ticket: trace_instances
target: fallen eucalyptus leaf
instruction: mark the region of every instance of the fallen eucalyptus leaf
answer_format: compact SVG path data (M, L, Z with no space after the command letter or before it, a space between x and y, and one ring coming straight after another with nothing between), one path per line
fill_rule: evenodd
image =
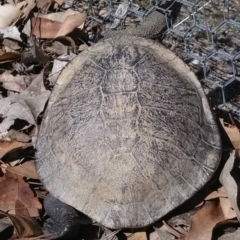
M19 16L21 12L19 8L10 4L6 4L4 5L0 5L0 28L2 28L9 27L13 21L17 19Z
M26 177L35 179L39 179L39 175L37 171L35 166L35 162L32 160L33 161L28 161L20 165L7 167L7 169L6 170L19 175Z
M0 133L7 132L9 129L14 123L16 119L19 119L27 121L30 125L36 125L35 121L31 112L31 111L25 101L16 97L9 97L1 99L0 100L0 106L1 106L0 110L0 114L3 119L0 124Z
M4 35L3 36L3 38L8 38L16 40L21 42L22 41L19 30L18 29L16 26L9 26L11 27L1 28L0 29L0 34Z
M29 143L20 142L13 140L11 141L0 141L0 159L4 157L3 156L10 152L21 148L25 148L30 146L33 144Z
M50 95L50 91L45 88L43 81L43 70L31 83L28 88L21 92L20 97L22 99L24 99L28 106L31 110L33 116L35 120L36 120L39 115L43 110L48 99Z
M66 18L63 23L60 30L58 32L55 37L55 38L60 36L64 36L70 33L76 28L83 24L85 21L87 17L87 14L85 13L76 13L78 14L71 15L67 17Z
M41 227L36 220L30 217L15 215L5 213L1 211L2 215L3 214L10 219L13 225L17 232L18 237L30 237L39 236L43 234L42 232L42 228Z
M238 157L238 155L237 151L233 151L230 155L230 156L222 170L221 174L219 179L222 185L223 185L228 197L229 201L230 201L232 206L236 213L238 220L239 222L240 220L240 214L239 205L240 207L238 192L238 187L240 183L239 175L238 160L235 156Z

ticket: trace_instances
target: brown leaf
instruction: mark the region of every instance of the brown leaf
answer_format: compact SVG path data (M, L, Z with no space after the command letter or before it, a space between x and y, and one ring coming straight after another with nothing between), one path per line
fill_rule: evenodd
M0 61L1 63L6 62L12 61L20 58L21 56L21 54L20 53L12 52L7 52L0 55Z
M163 227L159 228L154 227L155 232L152 232L150 235L150 239L148 240L172 240L176 238L168 232L167 231L164 225Z
M87 49L88 48L87 44L81 44L78 49L79 51L83 51Z
M47 12L49 8L53 1L54 0L36 0L36 4L39 9L44 10L44 12Z
M62 27L62 23L56 21L52 21L47 19L37 17L33 17L31 20L32 28L32 34L39 38L54 38L61 28Z
M8 173L4 176L6 177L4 181L0 182L0 210L4 211L13 210L15 209L15 203L17 196L18 192L18 188L17 177L13 174L8 174Z
M30 215L26 208L21 201L17 199L15 203L15 214L18 215L23 216L30 217Z
M44 47L44 49L48 52L54 53L59 55L66 54L68 53L69 49L69 47L65 45L58 41L51 41L51 43L48 43L48 45L45 44Z
M166 231L170 233L179 239L181 236L181 234L174 228L164 221L163 220L164 227L166 230Z
M39 174L38 174L35 166L35 162L33 161L28 161L22 164L17 166L13 166L7 167L7 171L13 172L13 173L30 178L37 179L39 179Z
M35 0L27 0L27 4L22 10L21 18L25 19L29 14L31 11L36 5Z
M5 47L7 47L12 50L20 50L21 48L19 45L19 43L17 41L9 39L4 39L2 43Z
M223 119L220 119L221 124L223 127L229 138L233 145L235 149L240 149L240 132L238 128L236 126L225 123Z
M0 213L4 214L7 217L9 217L13 224L13 225L17 232L18 237L30 237L39 236L43 234L40 226L36 220L30 217L15 215L9 214L2 212Z
M226 199L227 195L225 191L224 190L222 186L221 188L220 188L216 191L214 191L208 195L205 199L205 200L209 200L217 198L225 197Z
M190 229L185 239L188 240L211 240L212 236L212 231L216 224L225 220L227 220L226 219L223 214L222 209L220 205L216 199L215 201L211 201L200 210L193 216L191 224Z
M77 14L71 15L66 18L63 23L61 28L56 35L55 38L60 36L64 36L68 34L85 22L86 18L87 18L87 14L85 13L79 13Z
M47 20L57 21L63 23L68 16L77 14L80 12L76 11L73 10L69 9L68 9L67 11L61 12L57 12L46 14L39 14L38 17L40 18L49 19Z
M36 121L37 119L37 118L41 112L42 112L49 97L51 92L45 88L43 80L43 71L31 82L32 83L28 86L29 87L22 92L21 91L20 98L24 99L30 109L33 116Z
M23 179L22 177L9 172L6 172L5 179L4 181L0 182L0 210L5 211L5 212L10 211L11 213L15 213L15 210L16 200L20 200L25 207L30 215L31 216L37 217L39 215L38 211L41 207L41 205L38 200L34 195L29 186Z
M67 0L54 0L54 2L55 2L60 6Z
M38 217L39 215L39 209L43 208L42 207L42 206L38 200L38 198L36 197L34 197L34 195L31 189L30 188L28 183L24 181L22 176L16 175L18 180L18 194L17 199L20 200L27 209L31 217Z
M231 203L228 198L221 198L219 199L220 201L220 205L222 209L223 214L226 220L227 219L232 219L236 217L237 216L235 211L233 209L231 205Z
M30 136L22 132L17 131L13 129L10 129L8 133L4 136L2 137L3 141L10 141L15 140L19 142L23 142L26 143L30 142L31 138ZM1 136L0 134L0 138L1 140Z
M30 146L33 144L29 143L20 142L13 140L11 141L0 141L0 159L6 154L10 152L21 148L25 148Z
M134 233L124 233L127 237L128 240L147 240L147 237L146 232L136 232Z
M235 168L237 161L238 163L238 159L235 158L235 153L238 153L234 151L230 154L230 155L229 159L228 159L223 168L219 179L225 190L227 194L228 198L231 203L232 206L236 213L238 219L240 222L240 212L238 200L239 196L238 198L239 191L238 193L238 187L240 183L239 174L239 168Z

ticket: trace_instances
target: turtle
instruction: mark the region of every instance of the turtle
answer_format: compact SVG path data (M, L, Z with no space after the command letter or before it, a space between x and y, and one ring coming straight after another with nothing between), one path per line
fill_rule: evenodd
M36 167L43 184L49 192L45 199L44 206L50 218L45 227L47 233L60 227L61 237L68 233L74 235L79 227L77 210L102 225L111 229L134 228L142 228L152 224L185 202L200 190L212 177L218 166L222 152L220 132L213 112L201 85L196 76L184 62L157 41L150 39L160 34L166 24L164 14L154 10L145 22L141 24L133 31L117 31L87 49L77 56L62 70L51 94L42 122L36 146Z

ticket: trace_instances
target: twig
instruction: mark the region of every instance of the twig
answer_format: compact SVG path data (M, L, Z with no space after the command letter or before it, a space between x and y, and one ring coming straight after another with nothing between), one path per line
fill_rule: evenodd
M206 3L201 7L197 9L198 10L190 14L191 15L187 17L174 26L172 27L175 28L190 18L190 16L192 16L197 13L197 11L201 10L202 9L209 4L212 0L211 0Z

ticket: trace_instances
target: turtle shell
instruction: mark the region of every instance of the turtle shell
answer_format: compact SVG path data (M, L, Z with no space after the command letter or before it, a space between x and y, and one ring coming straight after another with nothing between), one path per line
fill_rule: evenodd
M221 141L219 132L202 88L196 77L182 61L171 52L154 41L136 37L121 37L107 39L87 49L67 65L60 75L54 88L45 113L37 144L36 165L44 186L50 191L53 196L77 209L108 228L137 228L149 225L183 203L197 192L210 179L217 167L221 156Z

